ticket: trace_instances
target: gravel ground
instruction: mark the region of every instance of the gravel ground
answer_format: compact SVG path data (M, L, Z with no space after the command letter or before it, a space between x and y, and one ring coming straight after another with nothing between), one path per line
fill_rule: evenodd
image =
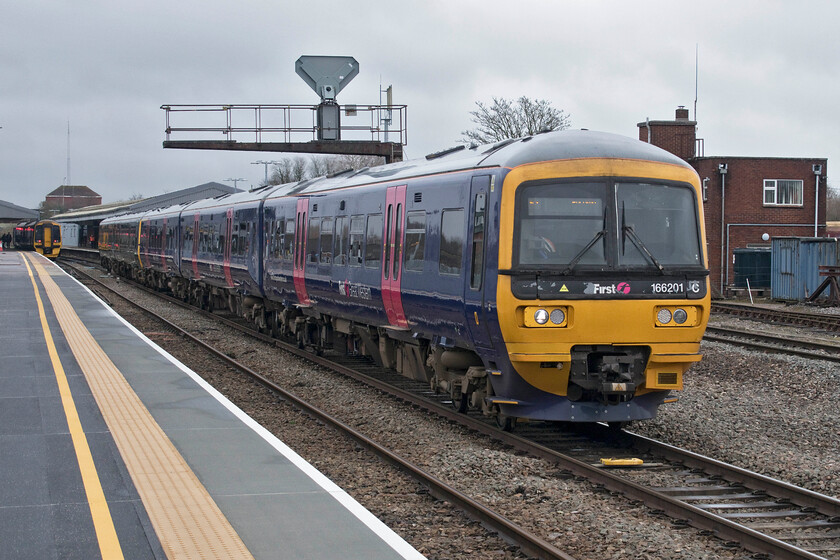
M587 482L557 476L557 469L544 461L517 455L486 439L385 397L352 381L340 378L280 351L259 346L240 335L145 295L137 296L145 306L179 324L203 331L208 339L225 340L223 349L250 367L269 374L280 385L314 403L470 495L476 496L509 518L540 533L559 548L581 559L680 559L745 558L749 555L690 529L677 530L668 519L652 515L647 508L595 488ZM836 388L840 376L834 364L741 351L725 344L705 343L703 360L689 371L680 402L662 407L658 419L632 424L631 430L834 496L840 495L840 422L833 412L840 404ZM446 504L436 500L415 483L253 383L244 383L183 347L170 348L171 336L160 343L206 378L222 392L357 499L430 559L523 558L521 554Z

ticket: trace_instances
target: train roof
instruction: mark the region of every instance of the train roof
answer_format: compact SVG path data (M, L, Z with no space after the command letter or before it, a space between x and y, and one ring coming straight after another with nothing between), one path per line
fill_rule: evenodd
M503 141L493 144L467 147L463 145L429 155L422 159L401 162L314 179L291 185L293 194L310 194L329 190L383 182L397 181L411 178L478 168L512 168L531 163L560 160L588 158L615 158L645 160L673 164L692 169L688 163L669 152L645 142L619 135L585 130L568 130L542 133L533 136ZM272 193L270 197L285 195Z
M669 152L645 142L615 134L585 130L567 130L542 133L522 138L507 140L492 144L469 147L462 145L428 155L424 158L356 170L348 170L334 174L287 184L262 187L251 191L228 194L153 211L157 213L192 211L279 198L312 194L338 189L388 182L407 180L411 178L483 168L512 168L538 162L587 158L619 158L661 162L685 167L693 170L688 163ZM147 211L118 216L105 221L120 221L144 218L151 213Z

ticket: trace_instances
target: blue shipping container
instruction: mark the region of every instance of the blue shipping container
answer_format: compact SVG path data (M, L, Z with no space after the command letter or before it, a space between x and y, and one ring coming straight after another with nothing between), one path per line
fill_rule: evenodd
M796 301L804 301L825 279L819 276L819 265L840 265L840 238L788 237L772 238L771 273L771 294L773 299ZM825 291L820 297L827 297L829 292Z

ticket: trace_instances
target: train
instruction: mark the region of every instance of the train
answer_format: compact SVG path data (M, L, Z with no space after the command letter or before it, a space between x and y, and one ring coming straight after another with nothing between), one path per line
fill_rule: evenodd
M482 146L460 146L418 159L362 169L102 220L99 232L100 262L109 269L209 310L227 310L253 321L260 331L294 339L300 347L319 353L334 351L359 354L448 395L459 412L479 411L510 431L518 421L605 422L613 426L654 417L660 405L677 400L686 370L701 358L700 343L709 318L710 298L701 187L697 174L685 161L652 145L618 135L585 130L548 132Z
M34 250L43 255L49 258L54 259L59 256L62 245L61 227L59 223L51 220L40 220L34 221L22 222L16 225L13 232L13 242L15 247L22 250Z

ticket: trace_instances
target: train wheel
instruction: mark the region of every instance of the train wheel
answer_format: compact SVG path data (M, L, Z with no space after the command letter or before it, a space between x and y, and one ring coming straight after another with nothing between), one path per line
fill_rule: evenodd
M462 393L460 387L453 384L450 391L451 403L455 410L460 413L465 413L468 409L469 400L468 395Z
M515 417L506 416L500 412L495 416L497 426L503 430L503 431L512 432L514 429L516 421Z
M628 422L615 421L613 422L608 422L608 426L611 433L619 433L627 426Z

